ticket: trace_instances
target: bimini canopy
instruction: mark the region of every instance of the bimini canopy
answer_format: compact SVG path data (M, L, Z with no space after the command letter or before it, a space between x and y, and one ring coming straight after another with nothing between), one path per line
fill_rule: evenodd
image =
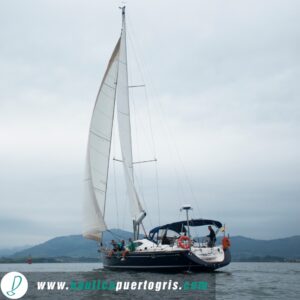
M153 228L149 233L149 238L152 240L155 234L159 232L159 230L163 229L167 229L172 230L178 233L183 232L187 232L187 230L185 226L187 226L187 221L179 221L181 222L176 222L157 227ZM215 227L220 228L223 226L222 225L219 221L203 219L199 219L193 220L194 219L190 220L189 221L189 226L195 227L199 226L212 225L217 226Z

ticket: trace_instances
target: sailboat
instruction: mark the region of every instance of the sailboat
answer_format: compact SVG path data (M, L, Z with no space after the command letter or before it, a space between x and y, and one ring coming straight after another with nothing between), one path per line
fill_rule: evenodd
M104 232L108 229L105 220L110 217L106 215L106 207L109 165L111 150L113 125L117 116L123 167L133 227L132 243L135 245L131 251L113 251L104 247L100 249L104 268L113 269L156 270L182 270L211 271L230 264L231 257L229 248L230 244L228 237L224 236L222 244L217 246L214 241L198 242L191 237L190 227L207 226L214 226L218 232L224 228L219 221L204 219L189 219L190 205L185 205L181 209L186 212L186 220L167 224L153 228L144 238L140 238L140 229L146 216L146 212L141 203L134 180L131 128L130 117L129 94L127 61L126 28L125 7L121 7L122 13L122 25L121 34L113 51L103 78L96 100L90 124L87 150L85 187L86 191L84 210L84 237L101 242Z

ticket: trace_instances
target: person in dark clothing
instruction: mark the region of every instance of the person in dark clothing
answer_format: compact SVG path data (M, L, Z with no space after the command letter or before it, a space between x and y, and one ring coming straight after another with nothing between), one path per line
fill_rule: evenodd
M111 244L113 248L109 251L109 256L112 256L113 254L113 253L118 251L118 247L117 243L113 240L112 239Z
M165 244L170 245L170 241L166 234L167 233L165 233L162 238L162 244Z
M206 236L209 238L208 247L213 247L216 241L216 236L215 232L211 226L208 226L208 229L210 233Z
M113 247L113 251L115 252L118 251L118 247L117 243L113 240L112 239L111 243Z
M125 241L123 240L122 239L120 243L118 243L118 251L124 251L125 249Z

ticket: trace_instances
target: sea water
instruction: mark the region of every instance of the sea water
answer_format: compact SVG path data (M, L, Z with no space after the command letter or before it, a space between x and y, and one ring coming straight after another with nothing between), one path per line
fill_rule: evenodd
M103 269L101 263L55 263L11 264L0 264L0 279L8 272L15 271L20 272L26 276L29 286L28 291L22 299L70 299L74 300L79 299L167 299L284 299L300 299L300 263L233 263L220 270L210 273L195 273L191 272L167 273L120 271L109 271ZM58 289L58 284L66 283ZM0 299L4 299L2 294Z

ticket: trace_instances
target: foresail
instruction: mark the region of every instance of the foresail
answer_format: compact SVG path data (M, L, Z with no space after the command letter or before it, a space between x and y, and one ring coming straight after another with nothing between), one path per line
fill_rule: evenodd
M83 236L89 239L97 240L101 240L101 233L106 230L106 225L104 220L107 184L112 132L116 94L116 89L118 74L118 69L120 49L120 38L110 60L99 90L93 112L89 133L86 166L85 192L84 215L84 229Z
M122 29L120 49L119 66L118 75L117 94L117 106L118 118L119 132L122 156L123 163L126 182L127 188L130 204L131 214L134 221L137 221L143 213L143 209L139 200L134 184L133 170L132 151L131 129L130 120L129 94L128 87L127 53L126 48L126 35L125 20L125 16L123 13L123 24Z

